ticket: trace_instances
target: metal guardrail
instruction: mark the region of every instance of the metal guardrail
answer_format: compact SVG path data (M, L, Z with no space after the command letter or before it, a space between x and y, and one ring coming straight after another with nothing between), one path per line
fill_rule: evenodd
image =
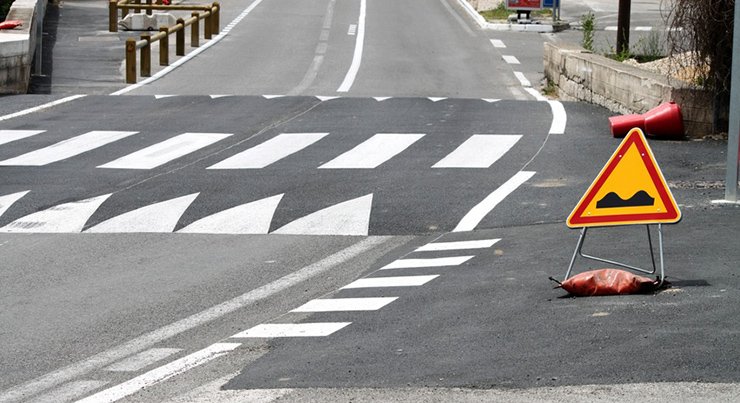
M149 34L142 34L139 40L128 38L126 42L126 82L130 84L137 82L136 50L140 50L140 76L145 77L151 77L151 44L160 41L159 54L159 66L169 66L169 36L175 33L175 51L177 56L185 56L185 27L191 26L190 46L194 48L200 46L200 21L204 19L203 35L206 40L212 39L213 33L218 33L220 29L220 5L217 1L210 5L180 5L170 6L151 4L152 0L146 0L148 4L141 4L141 0L132 3L127 0L110 0L110 32L117 32L118 16L118 10L122 10L122 16L127 15L130 10L138 11L145 10L149 13L153 10L167 10L194 11L188 19L178 18L175 25L168 27L160 27L159 32L153 35Z

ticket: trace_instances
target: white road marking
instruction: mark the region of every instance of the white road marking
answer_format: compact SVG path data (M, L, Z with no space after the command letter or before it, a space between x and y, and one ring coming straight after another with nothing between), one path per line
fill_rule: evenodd
M8 143L14 141L29 137L45 132L45 130L0 130L0 145Z
M28 215L10 223L4 227L0 228L0 232L21 233L77 233L81 231L87 221L107 198L111 196L111 194L104 195L79 201L58 205L45 210Z
M506 46L502 40L496 39L491 39L490 41L492 45L496 48L506 48Z
M188 154L211 145L232 135L224 133L185 133L145 148L100 166L97 168L120 169L152 169Z
M522 136L520 135L502 135L476 134L469 138L457 148L441 160L432 166L432 168L489 168L516 144Z
M652 31L653 29L653 27L651 26L637 26L636 28L635 26L635 31Z
M356 243L321 260L246 293L143 335L81 361L39 377L20 385L15 386L0 393L0 401L17 401L44 391L68 381L79 378L119 360L144 350L173 337L273 296L311 278L322 275L364 253L392 239L393 237L373 236Z
M241 343L216 343L204 349L143 374L130 380L108 389L104 390L79 401L76 403L106 403L116 401L133 394L141 390L155 385L167 379L185 372L226 354L232 351L241 345Z
M286 95L263 95L264 98L269 100L274 99L286 97Z
M176 95L154 95L155 99L160 100L158 99L162 99L174 97L178 96Z
M520 64L519 60L514 56L508 55L502 55L503 60L507 63L510 64Z
M284 194L278 195L244 204L219 212L196 221L177 232L181 233L235 234L267 234L275 211Z
M165 233L173 231L182 215L199 194L197 193L145 206L109 219L84 231L87 233Z
M306 216L289 223L273 232L273 234L312 235L337 235L360 236L367 236L368 234L373 195L369 194L358 198L339 203Z
M133 372L141 370L155 363L182 351L182 349L176 348L152 348L113 364L105 368L106 371L119 372Z
M448 97L428 97L429 100L436 103L437 102L448 99L446 98Z
M18 200L31 191L23 191L3 196L0 197L0 217L5 213L10 206L11 206Z
M618 29L618 27L616 26L608 26L603 29L606 31L617 31Z
M345 327L351 324L351 322L324 322L320 323L281 324L261 324L231 337L234 338L270 338L293 337L323 337L328 336Z
M290 312L335 312L358 311L372 311L379 310L399 298L397 297L372 297L368 298L346 298L324 299L318 299L312 300L301 306Z
M218 99L228 97L234 96L230 94L219 94L217 95L210 95L210 98L213 99Z
M453 232L472 231L480 222L487 215L502 201L522 184L535 175L535 172L525 171L521 171L514 176L490 194L482 201L470 210L457 225Z
M538 101L547 101L549 100L540 93L540 92L533 88L529 87L525 87L524 90L531 95Z
M359 279L341 288L342 289L375 288L392 287L402 287L421 286L440 276L438 275L420 275L418 276L405 276L383 277L376 277Z
M36 397L31 400L34 403L54 403L70 401L80 396L84 395L109 383L108 381L88 380L82 380L67 383L52 391L46 394Z
M320 140L330 133L283 133L254 147L235 155L207 168L208 169L258 169L263 168L305 148Z
M321 169L370 169L375 168L402 152L424 136L424 134L379 133L346 152L319 167Z
M526 78L522 72L514 71L514 74L519 81L522 86L525 87L531 87L531 82Z
M380 102L393 98L391 97L374 97L372 98L376 100L376 101Z
M317 99L323 102L341 98L342 97L336 96L316 96Z
M83 153L138 133L139 132L107 131L92 131L85 134L65 140L44 148L40 149L9 159L0 162L1 166L41 166L66 159Z
M488 103L493 103L498 102L501 100L499 99L483 98L482 99L482 100Z
M349 25L348 34L350 36L355 36L357 32L357 24L351 24Z
M0 121L8 120L13 118L30 114L59 105L79 99L84 97L87 95L74 95L34 107L30 108L17 112L6 115L0 117Z
M553 115L553 119L549 133L552 134L564 134L567 122L567 115L564 107L561 102L557 101L547 101L551 108Z
M360 0L360 9L355 48L353 58L349 69L343 81L337 91L338 92L348 92L352 86L358 73L361 64L364 45L366 10L366 0Z
M416 249L415 252L436 251L463 250L489 248L501 240L499 239L489 239L485 240L462 241L450 242L437 242L428 244Z
M475 256L457 256L455 257L429 258L421 259L399 259L381 268L380 270L400 269L411 268L437 267L452 266L458 266L473 258Z

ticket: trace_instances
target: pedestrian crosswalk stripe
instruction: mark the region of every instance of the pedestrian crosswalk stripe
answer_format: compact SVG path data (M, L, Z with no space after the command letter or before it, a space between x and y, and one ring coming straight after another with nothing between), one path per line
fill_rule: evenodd
M62 141L47 147L30 152L17 157L11 158L0 162L1 166L41 166L66 159L83 153L138 133L139 132L109 131L92 131L85 134Z
M145 206L109 219L85 231L91 233L141 233L172 232L180 218L185 211L198 195L198 193L193 194Z
M231 208L198 220L177 232L183 233L235 234L268 234L274 213L284 194L278 195L244 204Z
M317 299L310 301L303 305L290 312L338 312L361 311L372 311L379 310L399 298L397 297L371 297L367 298L345 298L323 299Z
M24 191L2 196L0 196L0 218L4 214L7 209L11 206L18 200L27 194L30 191Z
M0 130L0 145L25 138L33 136L44 132L44 130Z
M328 336L345 327L351 324L351 322L324 322L320 323L279 324L261 324L231 337L234 338L269 338L292 337L321 337Z
M463 250L489 248L501 239L489 239L487 240L459 241L453 242L437 242L428 244L418 248L415 250L416 252L435 251Z
M360 236L367 236L369 231L369 224L373 195L369 194L364 196L337 204L313 213L289 223L273 232L273 234L308 235L337 235Z
M263 168L303 149L313 144L328 135L328 133L283 133L275 137L260 144L209 167L207 169L258 169Z
M100 166L97 168L130 169L151 169L213 144L232 135L223 133L184 133L130 154Z
M380 270L415 268L432 267L455 266L461 265L474 257L475 256L459 256L455 257L432 258L424 259L399 259L381 268Z
M422 138L425 134L411 134L379 133L348 151L319 167L321 169L370 169L375 168L392 158L403 151Z
M343 289L373 288L394 287L400 287L421 286L440 276L438 275L420 275L418 276L405 276L383 277L376 277L359 279L341 288Z
M0 228L0 232L25 233L77 233L81 231L88 220L105 200L109 198L112 194L108 194L79 201L58 205L54 207L28 215L12 222L4 227Z
M523 136L519 135L501 135L477 134L472 136L451 153L434 165L433 168L488 168L510 150L519 140Z

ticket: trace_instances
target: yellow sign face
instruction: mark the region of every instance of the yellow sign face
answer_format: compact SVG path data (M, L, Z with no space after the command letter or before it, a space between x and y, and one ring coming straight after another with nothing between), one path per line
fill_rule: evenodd
M572 228L597 226L662 223L675 223L681 219L681 214L641 130L636 128L630 131L584 195L567 220L567 225Z

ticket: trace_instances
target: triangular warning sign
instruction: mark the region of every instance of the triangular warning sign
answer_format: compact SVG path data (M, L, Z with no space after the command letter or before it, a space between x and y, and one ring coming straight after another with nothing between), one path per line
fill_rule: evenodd
M570 215L567 220L567 224L570 228L638 224L675 223L681 219L681 213L671 193L641 130L637 128L631 130L611 157Z

